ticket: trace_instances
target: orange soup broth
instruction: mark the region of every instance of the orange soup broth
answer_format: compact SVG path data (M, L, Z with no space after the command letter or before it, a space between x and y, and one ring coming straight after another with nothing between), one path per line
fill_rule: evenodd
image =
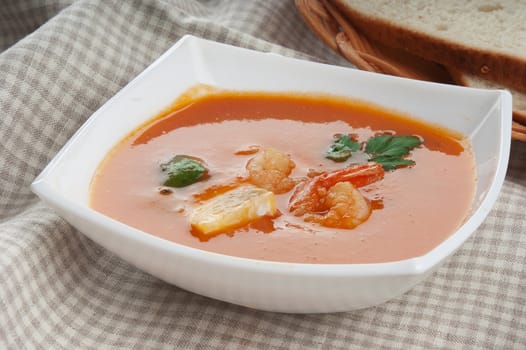
M91 186L91 206L96 210L122 222L164 239L195 248L228 255L264 260L309 263L371 263L395 261L423 255L447 238L463 223L470 210L475 189L475 165L469 143L457 134L372 105L332 97L285 94L216 92L204 96L184 99L133 133L115 147L98 169ZM417 165L386 172L384 179L360 189L366 197L382 203L382 208L374 210L367 221L352 230L328 228L305 222L289 213L287 207L291 193L276 195L277 205L282 215L272 221L273 230L247 227L203 241L191 234L188 216L196 204L196 196L213 186L229 184L246 175L246 162L253 157L253 149L272 147L289 154L296 165L291 177L304 178L309 171L329 171L343 168L351 162L336 163L323 157L335 134L355 134L361 142L376 134L384 132L420 136L425 143L411 152L410 157ZM211 173L208 179L183 188L174 189L170 195L160 195L163 179L159 165L178 154L189 155L203 159Z

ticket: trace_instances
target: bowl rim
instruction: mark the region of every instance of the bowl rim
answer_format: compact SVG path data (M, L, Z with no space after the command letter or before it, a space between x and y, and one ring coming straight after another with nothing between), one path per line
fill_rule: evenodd
M475 231L488 215L501 190L507 170L511 141L511 94L505 90L492 90L500 93L502 111L499 116L501 130L495 175L478 209L470 215L464 223L446 239L424 255L402 260L377 263L343 264L323 264L270 261L232 256L191 247L163 239L125 224L96 211L88 206L79 204L56 191L46 178L59 163L70 148L70 144L88 130L94 121L94 116L103 113L120 94L124 90L137 82L167 56L187 41L195 41L200 44L226 46L236 50L247 50L257 54L270 54L263 52L237 47L200 38L190 35L185 35L154 62L133 79L89 117L86 121L71 137L31 184L31 190L41 198L56 207L66 209L75 216L94 223L114 232L124 239L133 239L152 248L193 259L243 270L272 272L278 274L308 275L321 277L340 276L418 275L427 272L457 250ZM318 65L332 66L331 65L287 57L274 53L269 53L289 60L307 62ZM405 79L390 76L387 79ZM376 74L368 72L356 71L365 74ZM97 241L90 234L83 234ZM437 84L428 82L418 82L424 84Z

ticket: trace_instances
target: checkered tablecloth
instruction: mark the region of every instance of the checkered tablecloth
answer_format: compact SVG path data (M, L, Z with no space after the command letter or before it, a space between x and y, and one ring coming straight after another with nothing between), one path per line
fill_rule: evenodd
M83 122L108 99L186 33L239 46L341 65L347 64L327 49L310 31L300 18L292 1L201 1L153 0L131 1L105 0L3 0L0 4L0 349L43 348L50 349L326 349L526 349L526 143L513 143L509 170L499 201L481 227L441 269L405 295L375 308L339 314L295 315L262 312L228 304L196 295L167 284L131 266L83 236L39 201L30 191L29 184Z

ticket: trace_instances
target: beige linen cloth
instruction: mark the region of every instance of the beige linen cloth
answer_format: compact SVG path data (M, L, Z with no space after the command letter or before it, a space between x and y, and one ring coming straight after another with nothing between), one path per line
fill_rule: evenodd
M298 15L292 1L202 1L150 0L136 1L82 0L2 0L0 9L0 349L179 349L526 349L526 143L513 143L508 175L497 204L483 224L452 258L431 277L403 296L375 308L338 314L296 315L261 312L201 297L165 283L131 266L83 236L38 200L28 188L33 179L79 127L93 112L186 33L234 45L341 65L347 64L328 50L309 30Z

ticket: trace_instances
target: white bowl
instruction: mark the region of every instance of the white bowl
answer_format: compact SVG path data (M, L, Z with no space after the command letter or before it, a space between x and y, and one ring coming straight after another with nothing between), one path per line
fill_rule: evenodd
M472 89L415 81L283 57L275 54L263 53L212 42L186 35L89 118L31 185L33 191L60 215L91 239L137 267L163 280L195 293L237 304L264 310L300 313L345 311L377 305L404 293L431 273L467 239L481 223L493 206L504 180L509 155L511 122L511 97L507 91ZM184 91L198 83L236 90L319 92L352 97L373 102L458 131L471 138L477 163L478 181L473 209L469 219L445 241L424 256L396 262L368 264L307 264L261 261L217 254L188 247L161 239L104 216L88 207L88 191L94 171L110 149L128 133L169 105Z

